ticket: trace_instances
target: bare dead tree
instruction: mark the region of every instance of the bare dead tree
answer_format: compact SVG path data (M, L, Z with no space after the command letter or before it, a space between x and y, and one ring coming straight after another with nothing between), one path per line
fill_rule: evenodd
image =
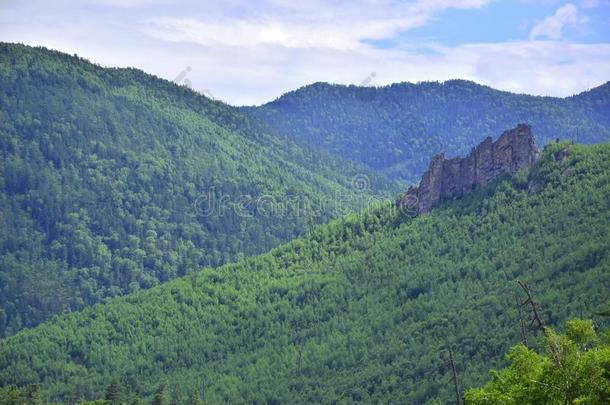
M552 335L549 332L545 327L539 313L539 305L533 298L531 290L527 284L519 280L516 281L526 294L527 299L519 305L522 306L529 305L531 308L532 316L531 321L529 326L530 328L536 324L538 328L542 330L544 334L549 340L550 344L549 347L551 351L553 358L558 365L561 366L561 357L557 350L556 343L551 339Z
M528 347L528 339L527 326L525 321L523 317L522 308L522 304L519 300L517 296L516 298L516 304L517 308L520 327L520 332L522 341L525 346Z
M461 397L459 387L458 378L452 351L450 347L449 349L449 360L452 373L452 380L454 384L454 387L456 399L456 405L461 405Z
M539 314L539 303L535 302L532 296L531 290L527 284L519 280L516 281L525 293L528 298L519 305L521 306L530 305L532 313L532 318L530 323L530 327L537 323L538 328L542 329L544 332L544 324Z

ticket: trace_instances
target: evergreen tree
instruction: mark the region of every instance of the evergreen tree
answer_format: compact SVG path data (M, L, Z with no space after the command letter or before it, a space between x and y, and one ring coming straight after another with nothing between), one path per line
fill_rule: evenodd
M115 404L119 405L123 403L126 399L126 395L125 388L121 381L117 379L113 379L106 389L105 398L110 404Z
M151 402L151 405L166 405L166 384L162 383L158 388L155 393Z

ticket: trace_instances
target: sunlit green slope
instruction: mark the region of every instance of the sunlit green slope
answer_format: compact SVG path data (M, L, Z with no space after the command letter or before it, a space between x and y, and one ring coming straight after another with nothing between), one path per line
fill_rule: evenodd
M338 220L263 255L215 269L210 269L76 313L58 317L34 329L25 331L0 342L0 385L41 383L48 399L101 398L112 380L121 381L134 396L150 397L162 384L177 397L199 396L210 403L351 403L423 403L435 399L451 401L452 395L446 348L453 347L462 383L467 387L487 381L489 368L501 367L506 349L519 341L519 325L515 303L523 295L515 280L527 281L541 305L541 316L552 326L607 301L610 277L610 145L576 146L565 143L549 145L534 168L498 182L415 219L386 205Z

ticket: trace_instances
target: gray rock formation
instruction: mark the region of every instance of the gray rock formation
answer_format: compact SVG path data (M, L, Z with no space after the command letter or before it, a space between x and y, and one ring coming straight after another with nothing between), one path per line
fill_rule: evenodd
M418 187L411 187L404 198L399 204L416 202L418 213L425 213L443 201L458 198L471 191L492 182L504 173L514 173L533 164L538 156L538 151L530 125L520 124L515 128L504 132L494 143L490 136L471 151L467 157L446 159L444 153L435 156L423 176Z

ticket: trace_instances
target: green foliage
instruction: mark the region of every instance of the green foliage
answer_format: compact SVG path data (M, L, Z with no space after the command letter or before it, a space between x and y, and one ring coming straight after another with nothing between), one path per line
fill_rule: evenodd
M110 404L121 404L125 402L126 398L126 390L124 386L121 382L116 379L114 379L106 389L104 399Z
M522 122L531 124L539 143L545 144L559 137L568 137L580 143L606 142L610 137L610 83L573 97L565 98L537 97L499 91L464 80L451 80L443 83L425 82L416 84L402 83L378 88L335 85L316 83L286 94L274 101L259 107L248 107L244 109L249 115L263 121L272 131L305 145L317 145L335 155L365 164L392 177L415 182L427 167L430 157L440 152L446 152L450 155L464 155L488 136L497 137L501 132Z
M0 389L0 405L42 405L43 403L41 388L39 384L33 384L23 389L20 389L13 385L8 386Z
M165 400L194 398L209 403L426 403L448 403L453 396L445 349L452 346L461 383L466 387L484 385L488 369L505 367L504 353L520 339L516 297L523 298L515 280L522 280L531 286L546 324L553 327L607 301L610 277L610 145L586 146L562 144L550 145L532 170L499 181L414 219L386 204L343 217L266 253L214 269L208 268L165 284L58 317L38 327L0 341L0 386L41 384L48 401L64 401L75 391L86 399L103 398L109 382L118 377L132 394L151 401L163 383ZM571 323L566 336L551 340L561 347L570 338L577 353L592 349L588 323ZM520 346L515 358L544 368L546 360ZM529 336L534 349L542 336ZM601 327L609 322L601 316Z
M610 317L610 305L609 303L605 309L594 311L592 311L593 314L606 317Z
M508 356L511 365L500 372L492 372L492 381L483 387L468 390L465 395L465 404L496 405L583 404L600 405L610 403L610 341L599 344L592 321L576 319L568 321L565 334L560 336L550 329L545 330L545 354L540 354L522 345L512 348Z
M161 384L160 386L155 393L152 400L151 404L154 405L165 405L167 404L166 399L165 388L165 384Z
M358 208L363 200L395 189L393 184L356 166L280 138L269 136L234 108L205 98L190 90L132 69L104 69L79 58L44 49L0 43L0 256L0 338L35 325L62 311L78 309L116 295L145 289L205 266L215 266L262 252L303 233L315 225ZM354 190L350 182L356 173L369 175L371 190ZM262 199L279 209L275 210L254 203Z

